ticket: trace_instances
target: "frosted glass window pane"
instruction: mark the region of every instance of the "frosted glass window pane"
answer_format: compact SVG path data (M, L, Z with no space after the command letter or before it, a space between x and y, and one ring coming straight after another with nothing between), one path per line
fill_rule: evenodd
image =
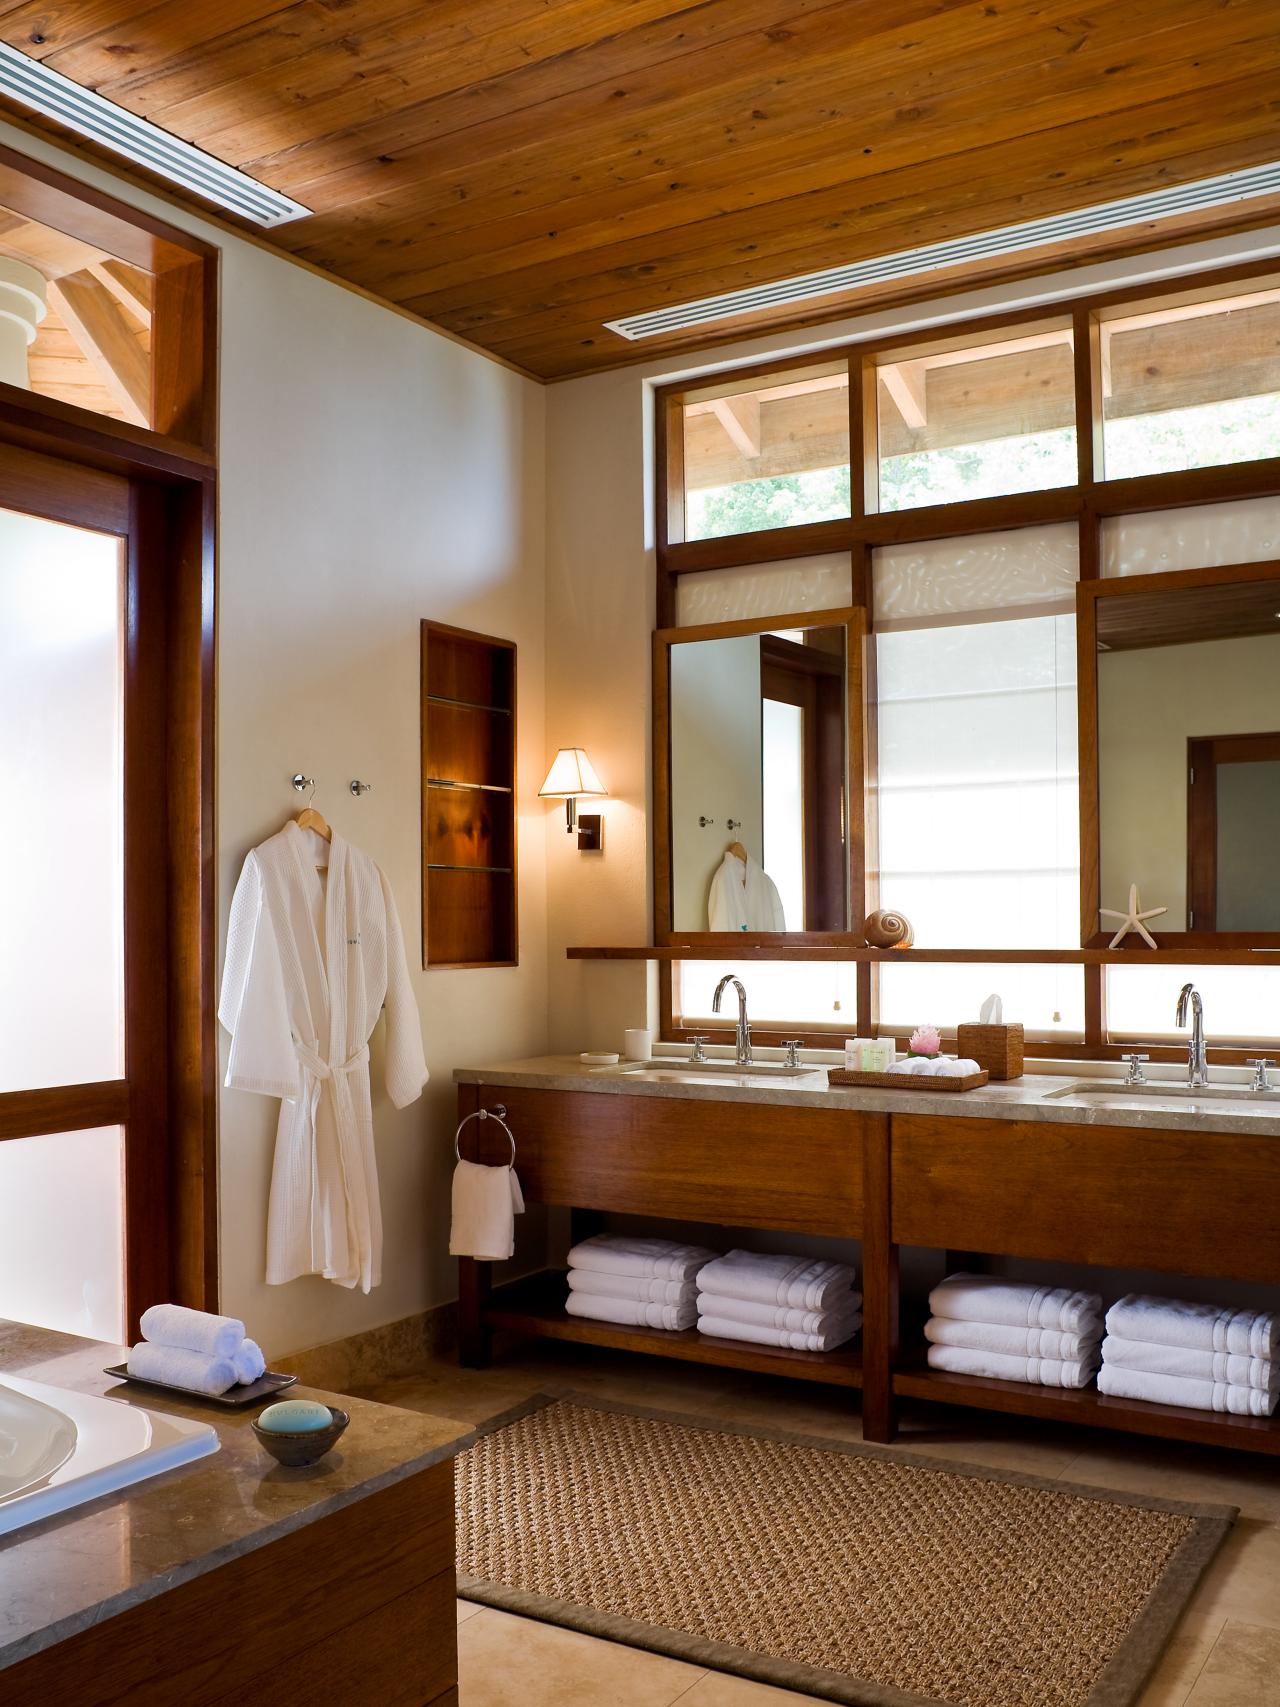
M996 613L1010 607L1033 607L1074 610L1075 586L1078 579L1078 530L1074 524L1066 523L893 545L873 551L874 604L876 628L900 627L942 617Z
M118 1344L124 1337L123 1302L124 1237L123 1226L123 1130L116 1127L0 1141L0 1317Z
M708 1033L715 1042L732 1042L737 1013L736 993L729 986L720 1016L713 1015L711 1001L717 982L729 971L740 979L748 992L752 1026L808 1024L848 1028L848 1036L856 1030L856 969L853 963L751 962L735 966L731 958L713 961L675 962L674 1011L684 1022Z
M1122 576L1270 560L1280 557L1280 496L1269 496L1105 518L1101 530L1101 571L1104 576Z
M931 965L882 963L879 968L880 994L877 1023L881 1034L907 1035L920 1023L933 1023L952 1036L958 1023L977 1020L982 1001L992 992L1001 993L1005 1020L1024 1024L1028 1037L1074 1039L1084 1035L1084 972L1080 966L991 964Z
M1069 328L1020 334L1002 341L941 350L881 365L877 379L880 509L890 511L1073 484L1078 478L1072 344Z
M796 614L814 610L847 608L852 602L852 573L850 556L845 552L773 563L681 575L676 590L676 623L683 626Z
M1065 947L1078 945L1079 846L1074 616L1052 616L877 633L880 904L910 917L919 947Z
M111 536L0 509L0 797L9 807L0 841L0 892L9 899L0 969L0 1091L117 1078L123 1070L122 541Z
M763 798L768 808L763 821L763 866L778 890L788 928L802 929L805 918L803 768L803 712L800 707L765 698L762 707L762 748Z
M1260 966L1114 966L1106 968L1107 1029L1114 1040L1183 1041L1189 1030L1175 1025L1175 1009L1178 993L1184 983L1193 982L1204 1000L1206 1034L1210 1042L1247 1044L1280 1042L1280 955L1259 955Z
M790 369L763 380L721 382L690 395L683 406L685 504L685 538L696 540L824 521L850 516L848 363L845 358L803 369Z

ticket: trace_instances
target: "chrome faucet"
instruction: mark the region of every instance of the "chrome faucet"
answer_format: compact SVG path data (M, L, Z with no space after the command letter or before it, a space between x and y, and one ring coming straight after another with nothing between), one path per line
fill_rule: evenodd
M719 981L714 994L712 1004L713 1013L720 1014L722 994L727 984L732 983L737 991L738 1001L738 1018L736 1028L736 1064L749 1065L753 1060L750 1026L748 1020L746 991L740 980L732 974L727 974Z
M1187 1083L1190 1088L1204 1088L1209 1084L1202 998L1191 982L1182 987L1178 1000L1176 1012L1176 1023L1180 1026L1187 1024L1187 1009L1190 1002L1192 1020L1192 1031L1189 1041L1188 1076Z

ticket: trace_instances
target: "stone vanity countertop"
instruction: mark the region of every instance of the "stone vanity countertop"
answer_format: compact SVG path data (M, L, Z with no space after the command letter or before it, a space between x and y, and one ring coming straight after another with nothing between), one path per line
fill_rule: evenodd
M291 1387L282 1397L308 1397L348 1411L352 1423L338 1445L321 1463L303 1470L283 1470L259 1447L249 1425L262 1406L229 1411L194 1400L190 1404L122 1384L101 1371L124 1360L121 1348L0 1320L0 1383L6 1373L213 1425L221 1438L220 1452L0 1538L0 1671L91 1626L457 1454L473 1435L445 1419L303 1387Z
M778 1080L738 1074L735 1084L724 1080L736 1073L733 1061L715 1060L715 1081L699 1081L698 1068L678 1077L648 1078L643 1074L585 1065L575 1056L548 1056L454 1070L456 1083L664 1098L757 1103L781 1106L1038 1121L1226 1133L1248 1132L1280 1138L1280 1091L1273 1102L1213 1100L1211 1090L1203 1100L1176 1094L1125 1097L1120 1080L1107 1080L1108 1091L1048 1097L1091 1075L1030 1072L1015 1082L994 1082L967 1092L932 1092L924 1088L893 1089L828 1086L825 1063L802 1076ZM666 1073L680 1074L682 1059L654 1058Z

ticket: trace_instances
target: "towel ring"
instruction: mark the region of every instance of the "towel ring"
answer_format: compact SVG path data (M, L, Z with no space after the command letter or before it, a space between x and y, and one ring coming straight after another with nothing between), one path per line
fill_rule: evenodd
M460 1136L463 1128L470 1120L477 1119L481 1121L493 1119L501 1126L509 1141L511 1148L510 1166L514 1166L516 1158L516 1143L505 1119L507 1111L505 1105L499 1103L493 1110L481 1109L465 1116L459 1123L455 1133L455 1156L458 1161L462 1160L459 1145Z

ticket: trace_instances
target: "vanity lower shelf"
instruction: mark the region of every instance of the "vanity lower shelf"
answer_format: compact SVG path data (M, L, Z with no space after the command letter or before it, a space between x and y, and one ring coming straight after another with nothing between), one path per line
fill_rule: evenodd
M482 1314L487 1327L527 1336L576 1342L723 1367L775 1374L847 1388L862 1387L862 1356L857 1343L822 1353L766 1347L703 1335L695 1328L679 1331L627 1326L569 1316L563 1307L568 1287L565 1270L545 1272L498 1288L490 1296Z
M932 1370L923 1361L893 1372L892 1387L897 1396L1177 1440L1273 1455L1280 1454L1280 1415L1264 1418L1242 1417L1109 1396L1092 1389L1068 1390Z

